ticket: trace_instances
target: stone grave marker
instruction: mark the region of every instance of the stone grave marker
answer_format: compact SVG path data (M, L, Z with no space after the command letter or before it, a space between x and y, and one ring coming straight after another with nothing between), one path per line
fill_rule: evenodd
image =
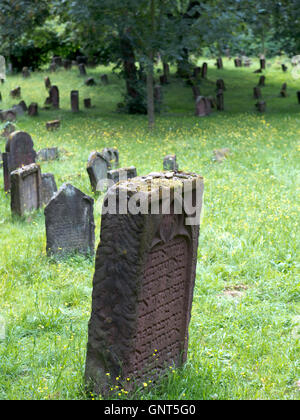
M88 86L95 86L96 84L96 83L93 77L89 77L86 81L85 79L85 85Z
M222 89L219 89L216 95L217 110L220 111L224 111L224 94Z
M86 71L85 65L84 63L80 63L78 66L79 72L81 76L85 76L87 74Z
M11 172L10 176L11 186L11 209L12 213L21 216L23 216L27 213L40 208L42 204L42 190L41 173L40 166L34 163L23 167Z
M206 78L207 76L207 74L208 66L206 62L204 62L202 66L201 76L202 78Z
M261 60L260 58L260 66L261 70L265 70L266 68L266 61L263 57Z
M216 82L216 89L217 91L221 90L226 91L225 83L223 79L218 79Z
M68 59L63 59L62 62L62 64L65 70L71 70L72 68L72 61Z
M71 91L70 98L71 104L71 108L72 112L79 112L79 91L75 90L77 91Z
M167 155L163 160L163 167L164 171L172 171L177 172L179 168L178 167L176 155Z
M52 147L54 148L45 148L38 151L36 159L40 161L46 161L57 160L59 157L59 152L57 147Z
M13 98L20 98L21 96L21 87L18 87L10 91L10 96Z
M262 96L261 91L259 87L254 87L253 89L254 99L260 99Z
M289 69L288 68L285 64L282 64L281 67L282 67L282 71L285 72Z
M28 108L24 100L22 100L18 105L22 108L24 112L27 112L28 110Z
M22 72L23 79L24 78L29 78L30 76L30 72L28 67L23 67Z
M7 139L9 138L10 134L12 134L15 130L16 132L16 128L11 122L7 122L4 127L4 129L2 133L1 132L1 136Z
M47 77L49 76L45 77L44 81L45 87L47 90L50 90L51 86L51 82L49 77Z
M28 108L28 115L34 117L34 116L38 116L38 104L34 102L35 103L31 103Z
M11 122L16 120L17 114L15 110L13 109L7 109L9 110L1 111L0 112L0 121L7 121Z
M52 120L54 121L49 121L46 123L46 127L48 131L52 131L56 130L60 128L60 120Z
M298 104L300 104L300 91L297 91L297 94Z
M41 175L42 187L42 203L44 206L47 205L57 191L57 186L55 180L54 175L50 173L45 173Z
M222 58L217 58L216 65L218 69L223 69L223 63Z
M109 163L105 156L98 152L94 151L90 155L88 159L87 170L93 192L97 192L97 187L99 182L107 179L107 173L110 168Z
M259 79L258 87L259 86L260 87L264 87L265 85L265 76L261 76Z
M85 98L84 101L84 107L87 109L91 108L92 104L91 106L91 99L89 98Z
M26 166L35 163L36 157L36 153L33 148L33 142L31 136L25 132L20 131L16 131L11 134L8 139L6 145L5 153L3 153L4 185L5 191L10 191L10 174L15 170L23 166Z
M145 379L154 381L168 370L170 366L178 367L183 365L187 359L188 341L188 331L190 320L196 269L200 216L203 192L203 178L195 174L175 173L167 173L150 174L146 177L138 177L126 182L122 181L109 189L104 202L104 208L109 200L119 200L124 195L124 203L141 200L146 205L145 212L136 214L120 212L116 214L103 212L101 224L101 237L96 258L96 265L93 283L92 311L89 326L85 377L87 386L97 394L108 395L111 387L116 385L128 390L131 383L143 383ZM188 196L190 202L197 200L195 225L190 225L183 210L180 215L178 203L184 198L186 204ZM168 210L162 211L167 201L159 192L163 189L171 192L170 205ZM191 215L193 210L187 210L188 206L183 206ZM154 206L158 211L150 211Z
M262 113L266 111L266 102L264 101L260 101L256 103L255 106L260 113Z
M64 184L54 196L53 196L44 210L45 218L47 243L46 247L48 256L59 254L82 253L87 255L94 253L94 219L93 210L94 200L70 184Z
M131 167L121 168L108 171L107 176L107 178L111 180L115 183L118 183L119 181L131 179L136 177L137 176L137 172L136 167L132 166Z
M207 116L210 115L211 111L211 104L209 100L206 97L202 96L198 96L196 100L196 110L195 115L201 117Z
M50 90L49 94L50 92L51 105L52 103L53 108L58 109L59 109L60 99L59 94L59 90L57 86L51 86Z

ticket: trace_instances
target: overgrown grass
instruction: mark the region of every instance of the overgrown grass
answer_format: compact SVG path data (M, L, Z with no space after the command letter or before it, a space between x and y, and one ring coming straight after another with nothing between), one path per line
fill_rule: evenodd
M57 146L64 150L59 161L41 164L43 172L54 172L58 186L67 181L92 196L85 164L91 151L116 146L120 152L121 166L136 165L139 175L162 169L162 159L166 154L177 153L180 168L202 174L205 180L205 209L201 229L196 284L190 329L190 345L187 365L178 370L171 369L168 377L155 386L148 385L134 394L117 393L115 398L160 399L299 399L299 276L298 232L299 210L299 162L300 109L295 92L300 89L300 81L294 80L289 72L283 73L276 58L266 72L266 87L262 89L268 112L259 115L254 108L253 89L260 75L253 74L259 63L250 68L234 69L233 62L225 61L225 70L213 69L213 62L209 61L208 79L201 87L203 94L214 94L216 78L224 78L227 89L225 96L225 112L215 112L208 118L195 118L191 88L176 78L164 89L165 105L152 134L147 129L146 116L131 116L115 113L116 104L121 101L122 82L106 68L88 69L89 75L94 76L98 83L97 87L87 87L75 68L70 73L63 70L50 75L52 83L59 86L61 97L61 111L41 111L37 118L19 117L16 128L29 132L33 138L36 150L46 147ZM2 177L0 183L0 315L5 322L6 336L0 342L0 399L85 399L83 379L87 336L87 325L90 313L94 261L78 257L56 262L46 257L44 216L42 210L16 222L11 217L9 195L4 195ZM9 91L20 84L25 102L37 101L41 108L47 95L43 80L46 73L39 72L26 81L19 76L10 76L1 88L4 109L16 102L9 98ZM77 116L70 112L70 90L80 89L81 111ZM213 148L230 147L230 157L220 165L212 161ZM62 122L61 130L51 133L46 131L44 122L59 117ZM288 98L279 98L279 92L283 81L288 83ZM94 109L83 110L82 99L91 96ZM110 84L102 87L99 76L105 72L109 74ZM96 234L99 239L100 217L96 203ZM0 139L0 150L4 151L5 141Z

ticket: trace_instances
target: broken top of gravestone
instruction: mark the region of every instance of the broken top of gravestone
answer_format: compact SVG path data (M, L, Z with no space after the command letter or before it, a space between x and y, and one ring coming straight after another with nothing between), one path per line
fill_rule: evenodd
M61 254L81 253L86 255L94 253L94 231L95 227L93 210L94 200L70 184L64 184L52 198L44 210L45 216L47 243L46 249L48 255Z
M95 151L90 154L90 155L88 159L87 167L87 171L89 176L90 181L93 192L97 192L99 189L99 182L102 181L106 181L107 179L107 173L110 168L109 163L106 157L101 154L101 153Z
M167 172L169 173L154 173L144 177L137 177L128 181L121 181L109 189L104 201L104 210L109 201L118 203L117 212L103 211L101 225L101 236L96 259L93 287L92 312L89 326L85 378L88 386L97 394L107 395L114 384L128 390L133 382L136 383L153 380L165 373L169 366L179 367L186 361L188 346L188 330L190 321L196 268L200 217L203 192L203 178L196 174ZM140 213L136 213L134 203L140 203L143 208ZM125 205L125 213L120 200L123 195ZM190 220L188 215L195 215L194 224ZM189 203L197 203L193 209ZM170 200L170 207L165 205ZM169 193L164 197L165 190Z
M39 164L30 164L14 171L10 174L11 186L11 209L12 213L20 216L24 216L27 213L40 208L42 204L42 191L41 172Z
M176 172L178 171L178 167L176 155L168 155L164 158L163 163L163 169L166 171L172 171Z

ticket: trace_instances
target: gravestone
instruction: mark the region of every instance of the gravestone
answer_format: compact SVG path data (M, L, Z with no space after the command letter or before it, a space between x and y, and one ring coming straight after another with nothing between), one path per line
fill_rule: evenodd
M223 79L218 79L216 82L216 89L217 91L221 90L225 91L226 90L225 83Z
M216 63L218 69L223 69L223 63L222 58L218 58L216 62Z
M40 161L46 161L57 160L59 157L59 152L57 147L52 147L54 148L45 148L38 151L36 159Z
M60 128L60 120L52 120L54 121L49 121L46 123L46 127L48 131L52 131L56 130Z
M255 106L260 113L262 113L266 111L266 102L264 101L260 101L256 103Z
M265 76L261 76L259 79L258 87L259 86L260 87L264 87L265 85Z
M88 86L95 86L96 84L96 83L93 77L88 78L85 82L85 85Z
M71 91L70 98L71 104L71 108L72 112L79 112L79 91Z
M38 115L38 104L36 103L31 103L28 108L28 115L33 117Z
M6 121L11 122L16 120L17 114L15 110L13 109L8 109L10 110L0 111L0 121Z
M72 68L72 61L68 59L63 59L62 62L62 64L65 70L71 70Z
M238 67L236 68L241 67L242 67L242 60L240 58L236 58L234 61L235 67Z
M281 67L282 67L282 71L285 72L289 69L288 68L285 64L282 64Z
M76 252L86 254L94 254L94 221L93 208L94 200L70 184L64 184L54 196L50 200L44 211L45 215L46 232L47 242L46 248L48 256L59 254L68 254Z
M300 91L297 91L297 94L298 104L300 104Z
M13 98L20 98L21 96L21 87L18 87L10 91L10 96Z
M87 385L95 393L104 395L109 394L111 387L118 386L124 389L130 389L130 383L137 384L157 379L165 373L171 366L178 367L183 365L187 358L189 327L195 280L200 218L203 190L203 178L195 174L180 173L151 174L146 177L138 177L127 182L123 181L109 189L104 204L110 199L120 200L123 195L125 203L135 199L136 191L140 191L139 198L147 205L143 214L120 213L114 214L107 212L102 215L100 244L97 253L93 287L92 310L89 326L85 377ZM175 208L183 197L182 190L189 192L184 195L184 203L188 199L197 201L197 214L194 225L189 224L184 211L176 215ZM170 209L162 213L166 201L160 194L161 189L171 190ZM154 215L151 211L153 206L158 210Z
M207 97L202 96L198 96L196 100L196 110L195 115L199 117L202 117L210 115L211 111L211 104Z
M261 70L265 70L266 66L266 61L263 57L261 60L260 58L260 66Z
M88 159L87 170L93 192L97 192L97 187L100 181L104 181L107 180L107 173L109 169L110 169L108 160L101 154L95 151L93 152L92 152Z
M101 76L101 80L104 85L108 85L109 83L108 76L105 74Z
M84 101L84 107L88 109L91 108L91 99L89 98L85 98Z
M51 82L49 77L47 77L49 76L45 77L44 81L45 87L47 90L50 90L51 86Z
M254 87L253 91L254 95L254 99L260 99L262 96L261 91L259 87Z
M42 190L41 173L40 166L34 163L35 164L28 165L11 172L10 176L11 188L11 209L12 213L20 216L24 216L26 212L27 213L40 208L42 204Z
M51 104L52 105L54 109L59 109L60 98L59 95L59 90L57 86L51 86L49 93L49 104Z
M28 111L28 108L24 100L23 100L17 105L20 106L23 110L24 112Z
M176 155L167 155L163 160L163 167L164 171L172 171L177 172L179 168L178 167Z
M135 167L133 166L130 167L122 168L111 170L107 172L107 178L111 180L115 183L118 183L119 181L131 179L136 177L137 175L137 171Z
M28 68L29 67L23 67L22 72L23 79L24 78L29 78L30 76L30 72Z
M83 76L85 76L87 74L86 71L85 65L84 63L80 63L78 66L80 75Z
M216 95L217 110L219 111L223 111L224 109L224 94L222 89L219 89Z
M54 175L50 173L46 173L41 175L42 187L42 203L44 206L47 205L57 191L57 186L55 180Z
M117 149L115 148L104 148L101 153L107 160L109 164L109 169L113 168L117 168L119 164L119 153Z
M204 62L202 66L201 76L202 78L206 78L207 76L207 74L208 66L206 62Z
M10 173L19 168L25 166L35 163L36 157L36 153L33 148L33 143L32 139L30 135L24 132L20 131L16 131L10 135L6 145L5 153L3 153L4 185L5 191L10 191Z
M10 134L12 134L15 130L16 132L16 128L11 122L7 122L4 127L4 129L2 133L1 132L1 136L7 139L9 138Z

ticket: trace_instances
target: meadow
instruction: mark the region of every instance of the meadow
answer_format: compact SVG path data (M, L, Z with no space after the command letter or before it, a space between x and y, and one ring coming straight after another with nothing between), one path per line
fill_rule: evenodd
M120 166L136 166L139 175L162 170L163 156L176 153L180 169L200 173L205 179L205 201L201 224L196 283L191 320L188 362L180 369L170 368L169 375L154 385L147 380L136 392L127 394L118 388L112 398L196 400L229 399L299 399L300 382L299 357L300 312L299 297L299 168L300 108L295 92L300 89L300 81L292 77L290 64L287 73L282 72L279 58L273 58L266 70L266 86L262 90L267 106L267 112L261 115L254 109L253 89L260 76L252 72L259 67L257 59L251 68L234 68L233 62L224 58L224 70L216 70L213 60L208 60L208 79L202 83L201 94L214 95L216 79L223 78L226 85L224 113L215 111L208 117L196 118L191 87L173 76L170 84L164 87L164 105L152 133L147 129L147 116L127 115L116 112L116 104L122 100L123 82L107 67L88 68L88 74L98 82L96 87L86 87L76 68L68 72L61 70L55 73L37 72L25 81L20 75L10 76L0 88L3 98L0 108L5 109L18 101L9 98L9 91L20 85L22 89L22 97L27 103L38 102L40 107L39 116L32 118L26 115L17 119L16 127L32 135L36 151L46 147L60 147L59 161L41 163L42 172L54 172L58 187L67 182L95 198L96 243L100 242L100 200L93 196L86 170L87 159L91 151L116 146L120 153ZM0 399L86 399L92 397L84 392L84 372L88 322L90 314L94 259L77 256L58 261L47 258L44 214L42 210L19 220L11 217L9 195L4 193L2 171L0 182L0 319L5 330L0 339ZM60 88L60 111L41 110L47 95L43 82L46 75ZM75 115L70 112L70 90L80 91L81 112ZM213 162L213 149L224 147L230 148L230 156L221 164ZM61 130L47 133L44 123L55 118L61 119ZM283 82L287 84L288 98L278 97ZM83 109L83 100L90 96L94 108ZM110 84L103 87L99 76L108 73ZM5 141L0 137L0 151L5 149Z

